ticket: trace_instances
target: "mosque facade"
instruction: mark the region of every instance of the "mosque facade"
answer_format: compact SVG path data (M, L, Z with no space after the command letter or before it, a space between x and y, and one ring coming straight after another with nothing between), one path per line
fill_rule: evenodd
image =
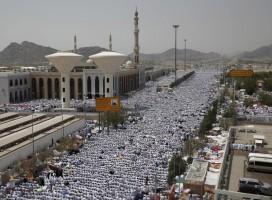
M119 67L121 68L110 73L104 70L98 65L91 60L74 67L70 74L69 82L70 94L70 99L76 99L80 100L89 99L93 99L98 97L113 96L118 96L140 88L143 88L145 83L145 70L139 61L139 43L138 12L136 9L134 20L134 45L132 62L129 60ZM0 104L16 103L38 99L60 99L63 88L61 88L61 73L53 66L46 67L32 69L26 68L18 70L6 69L0 69ZM77 53L76 36L74 38L74 48L73 52ZM110 34L110 52L112 48L112 39Z

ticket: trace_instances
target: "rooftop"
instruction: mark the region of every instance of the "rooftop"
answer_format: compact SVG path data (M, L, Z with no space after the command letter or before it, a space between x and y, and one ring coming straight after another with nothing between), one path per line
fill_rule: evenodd
M205 161L194 159L189 171L186 177L185 176L185 181L188 182L204 182L208 167L209 162L207 161Z

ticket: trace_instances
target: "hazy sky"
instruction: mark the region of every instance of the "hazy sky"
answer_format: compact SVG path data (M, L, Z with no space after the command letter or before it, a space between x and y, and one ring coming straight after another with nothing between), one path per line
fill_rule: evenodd
M76 34L78 41L78 47L99 45L108 48L108 36L111 31L113 39L113 50L125 53L132 53L133 45L133 19L136 6L138 7L139 15L140 19L139 23L140 31L140 51L144 53L154 53L161 52L174 46L174 31L171 24L179 24L178 35L178 48L184 48L184 38L188 38L187 47L207 52L213 51L225 54L230 54L247 50L252 50L261 46L272 44L272 0L0 0L0 51L4 48L11 42L21 42L25 40L52 47L62 50L73 49L73 35Z

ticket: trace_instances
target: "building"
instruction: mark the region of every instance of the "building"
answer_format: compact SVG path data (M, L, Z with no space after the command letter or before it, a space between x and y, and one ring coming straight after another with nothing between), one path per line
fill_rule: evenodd
M2 71L0 74L0 93L1 91L0 100L0 104L6 104L10 102L19 102L26 101L30 99L31 99L31 84L30 73L28 72L7 71Z
M136 9L134 20L135 29L134 34L135 38L134 57L132 62L127 57L127 62L111 68L109 67L106 69L103 62L98 63L92 60L94 55L85 63L79 62L69 67L72 69L66 75L66 79L62 75L60 68L57 64L51 61L55 65L48 66L41 68L27 68L23 67L18 69L10 68L11 69L4 68L0 69L0 104L16 103L36 99L62 99L68 105L70 99L80 99L101 97L121 95L128 92L144 87L145 83L145 67L139 63L139 42L138 13ZM74 48L73 53L77 52L77 39L74 35ZM66 52L60 53L61 52L55 54L55 56L74 54ZM108 51L110 52L104 52L104 55L111 56L117 52ZM110 35L110 48L112 48L111 39ZM63 80L65 79L65 88ZM106 56L103 60L107 60Z

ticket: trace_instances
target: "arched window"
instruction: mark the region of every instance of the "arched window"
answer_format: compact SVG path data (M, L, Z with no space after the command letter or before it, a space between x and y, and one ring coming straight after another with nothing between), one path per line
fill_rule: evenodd
M10 87L14 86L13 85L13 80L11 78L9 82Z
M55 94L55 98L58 99L60 98L60 87L59 78L55 78L54 82L55 86L55 92L54 90Z
M47 90L48 98L51 99L52 99L52 80L53 79L49 78L47 80Z
M43 78L40 78L39 81L39 86L40 98L39 96L40 99L44 98L44 83Z
M36 79L34 78L33 77L31 81L32 87L32 89L31 93L32 91L31 95L32 99L36 99L37 97L37 90Z
M11 93L10 91L10 97L8 98L10 98L9 102L12 103L14 102L13 95L12 91Z
M79 99L83 99L83 87L82 80L80 77L78 80L78 97Z
M25 88L24 93L24 98L23 96L24 100L27 100L27 90Z
M18 84L18 79L15 79L15 86L19 85Z
M97 75L95 78L95 95L98 96L99 96L99 78Z
M103 95L105 95L105 77L103 77ZM109 79L108 77L107 79ZM108 81L107 82L108 84Z
M88 77L87 80L87 95L89 99L92 98L92 97L91 92L92 94L92 90L91 86L92 88L91 81L91 77Z
M75 99L75 93L74 95L75 91L75 85L74 80L72 77L70 80L70 99Z
M23 93L20 89L19 96L19 101L22 102L23 100Z
M16 90L15 93L15 97L14 102L17 103L18 101L18 94Z

